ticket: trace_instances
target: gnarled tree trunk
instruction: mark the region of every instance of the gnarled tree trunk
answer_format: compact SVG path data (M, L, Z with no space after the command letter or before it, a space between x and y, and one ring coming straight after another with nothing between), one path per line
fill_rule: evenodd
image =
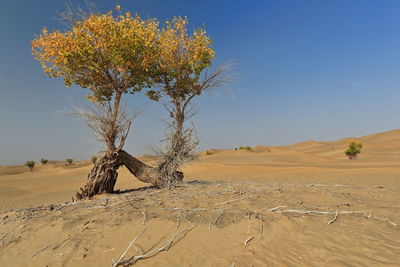
M112 193L119 173L117 171L120 166L124 166L140 181L160 187L164 187L165 183L160 177L158 170L155 168L147 165L123 150L111 152L109 150L99 157L88 175L88 179L86 185L82 188L80 188L80 192L75 193L78 199L86 198L90 198L97 194L108 193ZM182 172L177 171L176 176L181 183L184 176Z

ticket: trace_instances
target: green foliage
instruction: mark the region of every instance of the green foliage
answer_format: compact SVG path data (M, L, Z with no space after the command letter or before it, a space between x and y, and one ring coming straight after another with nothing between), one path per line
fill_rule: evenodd
M239 148L234 148L235 151L239 150L237 149Z
M358 154L361 153L362 143L357 143L353 141L354 142L350 142L349 145L348 149L345 152L345 153L349 158L350 159L356 159Z
M240 145L239 150L245 150L252 151L252 148L249 146L241 146Z
M32 160L28 161L26 161L25 166L26 166L31 170L29 171L33 171L34 165L35 167L36 162Z
M91 161L94 165L95 164L98 158L96 157L98 156L93 156L91 157Z
M206 151L206 155L208 156L214 154L210 151Z
M72 164L74 160L71 158L69 158L65 160L67 166L68 164L68 166L72 165Z
M40 162L43 166L47 164L48 162L48 160L43 158L40 160Z

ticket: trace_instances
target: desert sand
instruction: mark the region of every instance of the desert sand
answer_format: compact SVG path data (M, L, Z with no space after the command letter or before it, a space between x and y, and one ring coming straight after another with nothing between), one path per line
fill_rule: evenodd
M400 266L400 130L329 142L308 141L292 145L275 147L257 146L250 151L209 149L209 156L204 150L197 161L184 167L185 183L173 190L153 188L137 180L122 168L115 188L121 192L99 196L89 201L72 202L73 195L85 182L85 178L92 165L88 162L80 162L68 167L61 162L51 162L47 165L35 167L33 173L23 166L0 166L0 266L111 266L113 258L116 262L136 236L136 240L121 260L130 260L136 266ZM349 142L354 140L362 142L364 146L358 159L349 161L343 153ZM147 156L140 158L149 164L154 163L154 157Z

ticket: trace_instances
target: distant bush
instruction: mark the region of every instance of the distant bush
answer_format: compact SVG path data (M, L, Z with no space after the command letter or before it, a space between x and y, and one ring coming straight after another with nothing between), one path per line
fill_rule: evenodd
M235 151L239 150L237 149L239 148L234 148Z
M349 147L345 152L345 153L349 158L350 159L356 159L359 153L361 153L362 143L351 142L349 143Z
M48 162L48 160L43 158L40 160L40 162L43 166L47 164Z
M91 161L94 165L95 164L97 160L97 156L93 156L91 157Z
M25 166L26 166L31 170L29 171L33 171L34 165L35 167L36 162L31 160L32 161L26 161Z
M240 149L238 150L247 150L251 151L253 149L249 146L242 146L238 148Z
M72 164L74 160L70 158L69 158L65 160L67 166L68 164L68 166L72 165Z
M208 156L214 154L210 151L206 151L206 155Z

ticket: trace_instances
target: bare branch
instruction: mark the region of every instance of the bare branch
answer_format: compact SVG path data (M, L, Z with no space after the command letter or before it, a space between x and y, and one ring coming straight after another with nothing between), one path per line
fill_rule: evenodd
M92 14L94 14L99 13L98 9L96 5L93 1L89 0L84 0L85 8L80 7L79 5L75 5L70 2L66 2L65 5L66 6L64 11L60 12L58 12L58 17L56 17L56 21L57 20L64 25L68 27L71 27L76 24L76 22L88 17Z
M95 103L82 106L73 105L72 107L73 111L69 113L82 120L92 131L100 142L107 143L111 141L115 138L115 142L119 142L118 150L122 149L124 145L132 123L141 113L136 110L132 115L128 115L128 112L125 106L121 105L117 118L115 123L112 123L113 119L112 114L113 114L110 102L104 102L102 103Z

